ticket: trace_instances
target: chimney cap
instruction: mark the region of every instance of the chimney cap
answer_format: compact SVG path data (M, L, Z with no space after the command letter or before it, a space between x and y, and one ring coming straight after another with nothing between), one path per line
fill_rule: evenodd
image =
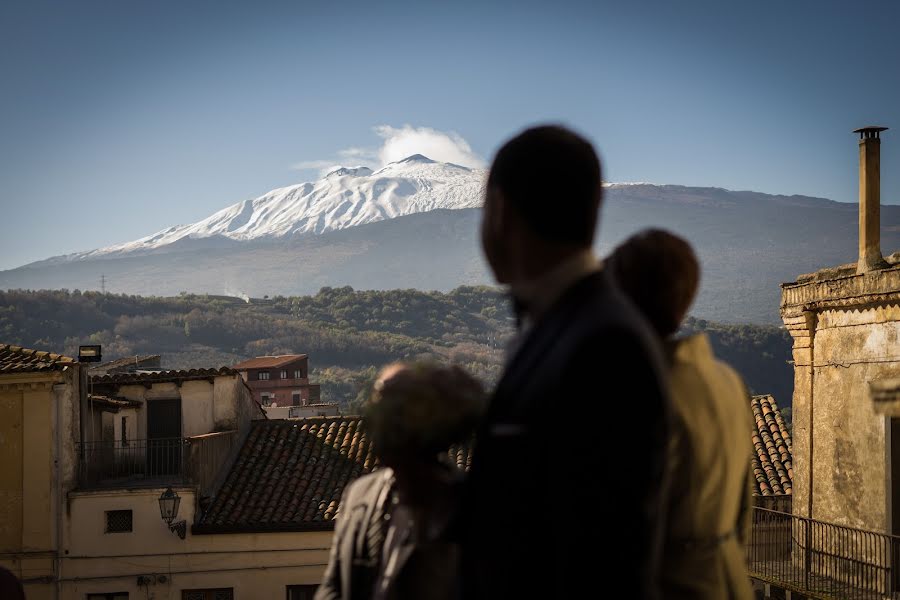
M886 127L870 125L854 130L854 133L860 133L860 139L864 139L871 138L879 139L879 133L889 129Z

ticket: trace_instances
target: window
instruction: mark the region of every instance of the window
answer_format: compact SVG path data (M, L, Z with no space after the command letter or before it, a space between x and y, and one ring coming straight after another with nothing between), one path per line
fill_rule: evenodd
M86 595L87 600L128 600L129 596L128 592L116 592L114 593L90 593Z
M269 406L271 402L271 395L267 393L262 393L261 396L261 402L263 406Z
M127 417L122 416L121 419L121 444L123 447L128 445L127 434Z
M281 375L281 379L287 379L287 372L286 370L282 370L280 374Z
M312 585L291 585L287 586L287 600L312 600L319 585L314 584Z
M270 373L267 371L258 371L257 376L258 380L269 380L270 378Z
M219 588L217 589L208 589L186 590L182 590L182 600L234 600L233 588Z
M301 379L303 378L303 374L302 370L295 370L294 373L294 378L297 379Z
M114 510L105 512L106 520L106 533L132 532L132 510Z
M292 405L295 406L299 406L301 403L301 394L295 391L292 395Z

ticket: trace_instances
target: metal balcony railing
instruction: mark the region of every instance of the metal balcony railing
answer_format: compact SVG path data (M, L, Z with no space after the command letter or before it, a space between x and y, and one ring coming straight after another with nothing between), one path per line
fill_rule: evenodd
M184 463L186 440L182 438L148 439L121 441L100 441L79 443L79 479L83 487L101 483L120 483L125 484L148 479L163 479L180 480L185 472Z
M185 438L140 439L124 441L102 441L84 442L77 445L79 460L79 486L85 488L167 484L197 484L203 493L212 485L219 471L231 453L237 437L237 431L227 431Z
M755 578L815 597L857 599L893 598L898 590L898 568L900 564L900 537L833 524L783 512L755 507L751 535L747 549L750 574Z

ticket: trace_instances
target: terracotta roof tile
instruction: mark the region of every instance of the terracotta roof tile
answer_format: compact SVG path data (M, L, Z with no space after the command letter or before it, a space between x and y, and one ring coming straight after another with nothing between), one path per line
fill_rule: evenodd
M290 420L254 421L246 439L222 485L206 511L193 527L194 533L223 533L237 531L286 531L330 528L339 510L339 504L344 488L355 479L378 468L379 464L364 430L362 418L357 416L332 416ZM471 464L471 450L469 445L459 445L449 449L449 458L460 468L467 469Z
M48 352L34 350L6 344L1 344L0 349L0 373L27 372L60 370L77 362L74 358Z
M222 533L242 531L291 531L330 528L339 512L339 502L345 487L356 478L377 469L379 464L365 432L361 416L331 416L289 420L254 421L249 432L222 485L206 511L194 526L194 533ZM752 467L757 483L755 494L767 496L791 494L793 477L790 433L772 396L754 396L750 402L757 428L751 433L755 453L752 459ZM448 457L461 469L470 469L472 461L472 444L460 444L449 448Z
M791 495L793 479L792 454L792 445L790 433L773 397L768 395L751 397L751 407L756 427L752 434L754 453L751 464L756 483L755 494L764 496Z
M127 373L117 373L106 375L99 375L91 376L90 381L95 384L104 384L108 383L120 385L131 384L146 384L195 379L205 379L216 376L237 375L237 370L227 367L219 368L206 368L183 370L176 370L154 371Z

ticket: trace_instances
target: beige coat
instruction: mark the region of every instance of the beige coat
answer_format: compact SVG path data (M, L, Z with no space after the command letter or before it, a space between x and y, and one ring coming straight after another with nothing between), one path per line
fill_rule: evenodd
M669 347L671 394L674 413L671 459L671 484L665 548L661 575L662 597L668 599L752 599L753 595L747 570L745 551L752 511L750 507L751 418L748 393L740 377L728 365L715 359L706 335L700 334L672 342Z

